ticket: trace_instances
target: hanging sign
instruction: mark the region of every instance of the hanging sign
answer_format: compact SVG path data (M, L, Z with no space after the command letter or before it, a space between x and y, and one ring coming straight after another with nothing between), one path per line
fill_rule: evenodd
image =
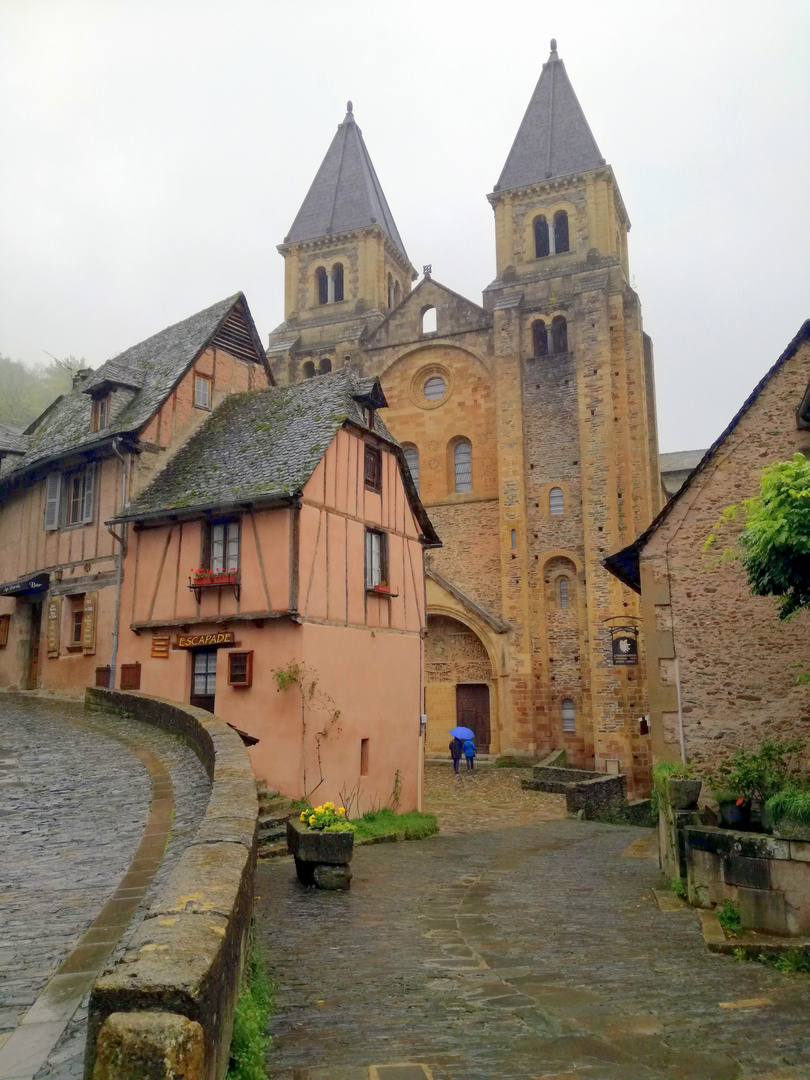
M151 649L151 658L169 658L170 638L169 634L155 634L152 636Z
M233 645L235 640L235 636L234 632L221 631L213 633L190 635L178 635L176 643L176 648L193 648L229 645Z
M630 625L611 626L613 666L636 665L638 661L637 636L637 627Z

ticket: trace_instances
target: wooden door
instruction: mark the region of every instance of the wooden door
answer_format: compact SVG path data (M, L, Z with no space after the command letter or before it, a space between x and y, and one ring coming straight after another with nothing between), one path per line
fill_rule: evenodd
M467 727L475 732L475 742L478 753L488 753L490 741L490 716L489 687L485 684L456 684L456 725Z
M38 689L40 644L41 638L42 602L31 602L30 620L30 646L28 668L28 676L27 689Z
M194 706L214 713L215 695L217 650L195 650L192 655L192 668L190 702Z

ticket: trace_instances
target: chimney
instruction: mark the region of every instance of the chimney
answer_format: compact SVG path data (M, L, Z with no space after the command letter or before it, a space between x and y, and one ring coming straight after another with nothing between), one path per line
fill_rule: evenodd
M72 388L75 389L88 379L93 373L94 369L90 368L81 368L74 373L72 381Z

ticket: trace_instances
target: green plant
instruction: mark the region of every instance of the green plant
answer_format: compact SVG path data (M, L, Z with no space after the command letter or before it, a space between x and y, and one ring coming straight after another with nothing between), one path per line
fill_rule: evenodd
M733 936L737 935L741 929L741 923L739 911L736 905L729 900L725 900L721 906L717 911L718 920L724 931Z
M673 878L670 882L670 890L677 896L681 898L686 898L686 888L682 878Z
M335 737L339 737L341 730L338 722L341 714L330 697L318 689L319 677L316 671L305 664L292 660L285 668L274 669L272 673L279 692L284 692L294 688L299 692L301 715L302 764L302 780L305 798L309 799L314 791L324 782L322 759L322 742L334 730ZM309 722L315 722L316 715L320 720L315 735L315 746L318 772L319 776L318 782L310 791L307 780L307 730Z
M299 817L300 821L307 824L309 828L318 831L341 832L353 831L355 826L346 820L344 806L336 808L334 802L328 801L323 804L314 808L308 807L301 810Z
M538 759L534 757L526 757L511 755L502 755L495 762L496 767L503 768L529 768L536 764Z
M787 787L768 798L766 805L767 813L774 822L786 817L810 825L810 790L800 790L794 787Z
M266 1080L265 1059L270 1040L266 1034L267 1023L272 1011L272 1000L271 987L260 951L254 945L244 972L235 1011L227 1080Z
M674 761L660 761L653 767L652 774L654 788L662 796L666 796L666 784L668 779L695 779L695 773L691 764Z
M398 812L401 800L402 774L400 768L395 771L393 790L389 800L391 808L395 813Z
M755 798L764 802L787 785L789 778L797 776L800 765L800 754L804 747L802 741L794 740L780 742L766 739L757 750L739 749L718 766L711 778L712 786L719 800L719 795L729 795L733 798Z
M424 839L438 832L438 823L435 815L414 811L398 814L385 806L380 809L369 811L353 822L357 839L365 839L377 836L395 835L404 840L419 840Z
M738 961L744 961L748 960L748 955L745 949L739 947L734 949L732 954L734 959Z
M777 970L785 974L810 973L810 958L802 949L794 948L778 955L773 964Z

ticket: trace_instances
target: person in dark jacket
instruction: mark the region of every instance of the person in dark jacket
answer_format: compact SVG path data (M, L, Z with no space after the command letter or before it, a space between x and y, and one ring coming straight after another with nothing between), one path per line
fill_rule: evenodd
M466 761L468 771L473 770L474 768L474 760L476 752L475 744L472 739L466 739L463 743L463 751Z
M449 748L453 763L455 774L458 774L460 761L463 751L463 744L461 739L454 737L449 744Z

